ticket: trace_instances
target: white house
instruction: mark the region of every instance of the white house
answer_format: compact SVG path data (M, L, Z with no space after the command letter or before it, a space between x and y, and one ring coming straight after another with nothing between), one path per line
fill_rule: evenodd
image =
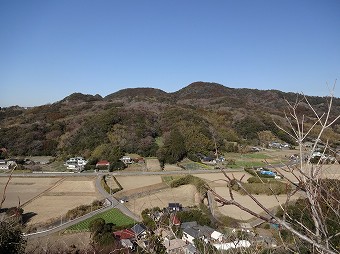
M134 161L130 158L132 157L127 156L123 156L120 160L125 164L132 164L133 162Z
M9 168L9 163L8 165L7 161L3 160L0 160L0 170L8 170Z
M245 240L238 240L240 241L236 241L227 243L213 244L213 246L217 248L219 250L226 250L230 249L241 248L241 247L246 248L250 247L251 243L249 241Z
M86 165L88 161L87 161L82 157L74 157L76 158L71 158L66 161L64 165L67 166L67 169L79 169L77 168L82 167Z
M183 230L182 240L189 243L194 244L194 239L198 239L209 240L211 239L211 236L215 230L210 227L206 226L207 225L202 226L198 225L196 221L196 225L190 226L192 225L187 224L189 226L185 227L186 224L184 223L180 226Z

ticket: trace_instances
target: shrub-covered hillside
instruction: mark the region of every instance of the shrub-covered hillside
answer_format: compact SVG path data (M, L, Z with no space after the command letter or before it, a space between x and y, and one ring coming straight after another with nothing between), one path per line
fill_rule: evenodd
M284 112L287 107L285 99L292 103L296 101L297 95L273 90L265 91L246 89L231 89L215 83L196 82L174 93L167 93L157 89L147 88L125 89L102 98L100 95L87 95L75 93L56 103L26 109L15 106L0 109L0 148L6 148L10 156L23 155L51 155L63 157L81 155L88 158L92 156L101 157L109 156L109 151L117 151L116 155L127 153L137 153L143 156L157 156L165 162L177 160L187 156L194 156L199 153L208 155L213 153L216 145L221 150L234 150L238 147L234 144L243 144L262 145L269 141L280 140L288 143L292 142L288 135L277 128L273 120L285 126ZM328 139L332 145L338 146L340 138L340 123L338 122L321 138ZM307 97L311 104L320 112L326 110L326 98L316 97ZM310 125L315 117L306 104L300 107L298 111L306 115L306 126ZM340 99L334 99L333 115L340 113Z

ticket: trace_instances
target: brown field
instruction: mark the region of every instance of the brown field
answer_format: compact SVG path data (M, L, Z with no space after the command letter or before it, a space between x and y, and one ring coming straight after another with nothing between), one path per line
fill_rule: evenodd
M28 239L26 249L26 253L73 253L71 246L74 246L79 249L85 251L80 253L86 253L86 251L92 250L91 245L91 232L81 232L83 233L65 234L57 234L57 233L43 237L41 237L34 239Z
M226 216L241 220L248 220L254 217L253 216L237 207L233 205L223 206L218 208L219 212ZM262 195L254 195L265 207L269 209L279 205L285 202L287 197L286 195L281 195L277 196L278 202L274 196ZM244 196L234 191L234 199L242 205L254 212L261 213L262 209L248 196ZM226 187L215 187L216 193L225 198L230 198L229 192ZM291 198L291 200L297 199L300 196L296 195Z
M176 165L172 164L165 164L164 167L164 171L174 171L183 170L182 168Z
M159 160L156 158L145 158L146 167L148 171L160 171L163 169L161 169Z
M93 180L90 180L86 178L78 178L76 179L72 178L62 182L61 184L50 190L52 191L49 192L90 192L94 193L96 190L96 188Z
M205 174L195 174L194 176L201 178L205 180L210 184L216 183L221 184L225 183L225 181L224 181L226 178L223 173L207 173ZM237 179L241 179L242 176L243 178L242 182L243 181L248 181L246 180L252 176L246 172L227 172L227 175L231 177L231 178L235 177Z
M123 188L124 191L143 187L154 184L161 183L162 181L161 176L151 175L140 175L138 176L116 176L116 178Z
M192 185L185 185L177 188L169 188L165 189L153 194L136 199L130 199L129 202L125 204L130 210L136 214L140 215L143 210L147 208L158 207L162 208L168 206L168 203L175 202L180 203L184 206L190 206L197 205L196 194L196 188Z
M100 195L96 191L94 182L95 178L77 177L70 178L13 178L10 183L6 193L6 200L3 207L17 206L19 197L25 213L31 212L37 214L31 218L28 224L30 225L44 223L66 214L67 211L81 205L90 203L95 200L100 199ZM6 178L0 178L2 190L6 179Z
M6 198L2 208L7 208L15 206L18 206L19 198L22 205L43 192L52 187L58 182L61 181L61 178L35 178L13 177L10 181L6 191ZM0 177L0 191L2 196L6 183L8 179L7 177Z

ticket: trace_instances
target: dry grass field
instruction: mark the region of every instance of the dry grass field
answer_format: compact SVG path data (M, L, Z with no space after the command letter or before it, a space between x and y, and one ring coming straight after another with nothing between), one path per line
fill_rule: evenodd
M45 192L38 198L33 200L23 207L26 212L33 212L37 214L37 215L31 218L29 224L38 224L43 223L66 214L68 210L72 209L78 206L85 204L89 204L96 200L102 197L96 192L95 183L94 184L95 178L77 177L71 177L73 178L68 178L58 184L53 188Z
M11 179L8 189L6 192L6 200L3 206L4 207L18 206L18 198L19 198L25 213L31 212L37 214L31 218L28 225L41 224L66 214L67 211L83 204L89 204L93 201L101 198L95 187L95 178L82 177L62 178L21 178L15 177ZM0 178L1 190L2 192L7 179L7 178Z
M6 198L2 208L7 208L15 206L18 206L19 198L21 205L24 204L35 197L48 189L52 187L56 184L61 181L61 178L56 177L54 178L37 178L39 177L33 178L17 177L13 177L10 181L6 191ZM4 190L6 183L8 179L7 177L0 177L0 189L1 197Z
M147 171L160 171L162 170L160 164L159 160L156 158L145 158L145 160Z
M248 220L254 217L253 216L237 207L233 205L229 205L227 206L218 207L218 211L222 214L239 220ZM253 195L267 208L273 208L285 202L287 197L286 195L277 196L277 200L272 194L271 196L265 195ZM259 213L263 210L248 196L244 196L234 191L234 197L237 202L244 206L252 211ZM229 192L226 187L215 187L216 193L225 198L230 198ZM291 198L291 200L297 199L300 196L296 195Z
M230 198L229 193L226 182L224 181L225 177L222 173L216 173L212 174L200 174L194 175L201 178L207 180L208 184L216 191L216 193L226 198ZM235 206L229 205L231 206L225 206L219 207L215 206L218 212L226 216L241 220L248 220L254 217L253 216ZM281 195L277 197L278 202L274 196L262 195L254 195L262 204L268 208L272 208L279 205L286 201L286 195ZM234 197L236 201L253 211L257 212L261 212L261 210L251 198L247 196L242 195L234 191ZM243 181L246 182L251 175L246 172L226 172L232 178L240 179L244 174ZM298 198L298 195L296 195L292 198L294 199Z
M172 164L165 164L164 167L164 171L179 171L183 170L182 168L176 165Z
M141 175L137 176L116 176L116 178L123 188L124 191L130 190L143 187L150 185L151 185L163 182L162 181L161 176L153 175Z
M130 199L129 202L125 204L130 210L136 214L140 215L143 210L147 208L158 207L162 208L168 206L168 203L175 202L180 203L184 206L189 206L198 205L196 196L196 188L192 185L186 185L176 188L169 188L165 189L153 194L139 198L135 199Z
M194 176L196 176L205 179L212 188L220 195L225 198L229 198L229 192L226 186L225 177L222 173L215 173L213 174L198 174ZM243 220L248 220L254 218L251 215L235 206L230 205L217 208L220 213L224 215L229 216L236 219ZM277 200L274 196L262 195L254 195L264 206L268 208L272 208L281 204L285 202L287 197L286 195L277 196ZM236 201L253 211L257 212L261 212L261 210L250 197L242 195L234 191L234 196ZM322 174L323 178L336 178L340 179L340 165L324 165L322 169ZM246 182L251 175L245 172L226 172L231 177L235 176L238 180L244 175L243 181ZM286 177L294 182L298 181L291 173L280 171ZM293 200L299 198L299 195L297 194L290 199ZM299 177L301 175L297 172L294 173Z
M223 173L207 173L205 174L195 174L194 176L201 178L207 181L207 183L211 185L212 184L216 183L217 184L224 184L225 182L224 180L226 179ZM245 172L227 172L227 175L233 178L233 176L237 179L241 179L239 178L243 177L243 181L247 181L248 177L249 178L253 176L251 175L244 171Z
M43 237L40 237L36 239L28 239L26 250L26 253L48 253L53 250L57 253L72 253L70 246L74 246L79 249L85 251L81 253L86 253L86 250L91 250L91 237L90 232L81 232L83 233L63 234L59 234L57 233Z

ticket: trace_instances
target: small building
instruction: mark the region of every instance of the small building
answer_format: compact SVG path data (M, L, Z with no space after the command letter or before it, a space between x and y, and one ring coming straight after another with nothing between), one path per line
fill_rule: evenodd
M146 234L146 227L142 224L135 224L131 229L131 231L133 231L135 235L135 237L139 239L143 238Z
M3 160L0 160L0 170L9 170L9 163L8 165L7 161Z
M116 238L121 240L126 239L131 239L135 238L135 233L130 229L124 229L122 230L113 232L113 233L115 237Z
M179 226L181 223L178 217L173 213L171 214L170 215L170 219L171 225Z
M120 241L122 246L126 248L128 248L132 250L134 247L134 245L130 239L121 239Z
M253 229L253 228L250 223L241 222L240 221L239 226L242 232L243 231L244 231L248 233L254 230Z
M210 240L212 234L215 230L205 225L204 226L196 225L198 226L189 227L185 227L187 228L183 229L183 233L182 240L189 243L194 244L194 239L197 239Z
M132 157L127 156L123 156L120 160L125 164L131 164L135 162L130 158Z
M97 162L96 167L97 168L109 168L110 164L110 162L106 160L101 160Z
M182 209L182 205L179 203L169 203L168 205L168 209L170 212L181 211Z
M213 246L219 250L226 250L238 248L244 247L242 248L247 248L251 246L251 243L249 241L245 240L240 240L236 241L227 243L213 244Z
M163 243L166 249L166 252L170 254L180 254L185 253L183 248L187 245L182 239L170 239L172 240L165 239Z

